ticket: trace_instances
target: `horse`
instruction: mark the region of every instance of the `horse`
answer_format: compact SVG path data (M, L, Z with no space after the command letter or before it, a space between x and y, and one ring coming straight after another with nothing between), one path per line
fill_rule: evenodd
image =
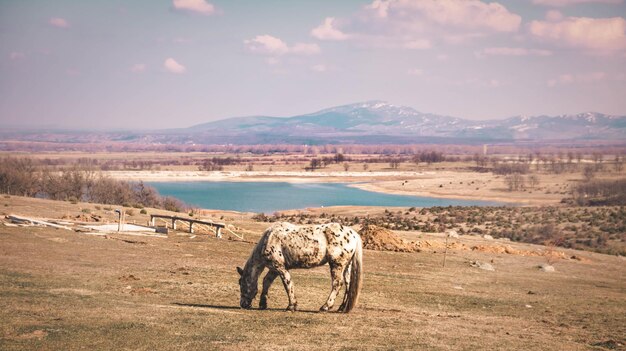
M238 267L240 291L240 307L246 309L250 309L258 291L258 280L266 266L269 270L263 279L262 288L259 304L259 309L267 309L268 291L275 278L280 276L289 300L287 311L296 311L297 303L294 291L294 286L289 270L293 268L312 268L328 263L330 267L331 283L331 291L327 301L320 307L320 312L325 312L331 309L342 286L345 282L345 293L343 301L338 310L347 314L355 307L361 290L363 273L362 264L362 242L358 233L351 228L335 223L316 225L298 226L285 222L278 222L266 229L247 261L244 268Z

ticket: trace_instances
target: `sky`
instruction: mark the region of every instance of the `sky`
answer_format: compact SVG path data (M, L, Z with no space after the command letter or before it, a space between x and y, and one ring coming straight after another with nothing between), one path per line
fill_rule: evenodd
M624 0L375 0L255 1L233 0L111 0L103 1L45 0L0 0L0 127L103 129L148 129L184 127L230 117L255 115L292 116L335 106L369 100L382 100L426 112L476 120L504 118L519 115L557 115L591 111L626 116L626 5Z

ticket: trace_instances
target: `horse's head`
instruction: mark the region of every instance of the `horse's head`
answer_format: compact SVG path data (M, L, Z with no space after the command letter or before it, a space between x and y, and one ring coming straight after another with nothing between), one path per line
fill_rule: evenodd
M241 308L249 309L252 305L252 301L255 297L258 291L257 285L257 281L253 279L252 275L249 271L246 275L245 272L241 267L237 267L237 271L240 276L239 280L240 292L240 304Z

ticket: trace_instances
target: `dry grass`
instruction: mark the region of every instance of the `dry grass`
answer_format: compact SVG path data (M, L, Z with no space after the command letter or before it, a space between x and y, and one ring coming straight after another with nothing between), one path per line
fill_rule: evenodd
M297 271L293 274L301 312L283 312L288 302L279 282L272 287L269 311L239 310L236 266L244 262L252 248L251 243L172 234L167 238L114 236L145 244L133 243L49 228L0 226L0 349L139 349L305 350L418 349L448 350L453 349L515 349L568 350L609 348L626 342L626 270L623 258L585 252L567 251L587 260L558 260L555 273L543 273L536 268L545 258L469 251L449 250L446 268L441 267L442 253L429 250L416 253L366 251L364 257L366 271L362 299L352 315L314 313L325 300L329 287L328 267ZM53 217L65 214L79 214L86 206L106 218L107 212L86 204L73 204L12 197L1 199L8 204L4 211ZM255 240L265 224L252 222L249 217L230 212L223 215L249 234L246 239ZM492 272L470 267L469 261L493 262L496 270ZM538 247L512 243L518 249ZM463 239L479 242L477 238Z

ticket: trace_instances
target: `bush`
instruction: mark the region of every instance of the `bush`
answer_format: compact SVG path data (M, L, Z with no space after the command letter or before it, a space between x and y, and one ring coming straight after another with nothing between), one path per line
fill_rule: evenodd
M184 203L177 199L172 197L164 197L162 201L161 207L166 210L174 212L183 212L185 208L185 207Z
M252 218L253 220L261 222L269 222L270 220L267 215L266 215L263 213L256 213Z
M529 172L529 165L525 163L499 163L494 165L493 172L495 174L501 175L518 174L525 174Z
M89 170L76 168L69 169L58 172L52 172L48 170L38 170L32 160L27 158L5 158L0 160L0 191L5 191L9 194L16 194L26 196L45 198L55 200L64 200L76 204L80 201L139 208L146 207L163 208L179 212L183 211L186 206L179 200L172 198L162 198L154 188L146 185L142 182L134 183L112 179Z
M620 179L618 180L604 180L588 181L580 184L573 189L572 193L574 200L578 205L585 206L619 205L621 206L626 205L626 179Z

